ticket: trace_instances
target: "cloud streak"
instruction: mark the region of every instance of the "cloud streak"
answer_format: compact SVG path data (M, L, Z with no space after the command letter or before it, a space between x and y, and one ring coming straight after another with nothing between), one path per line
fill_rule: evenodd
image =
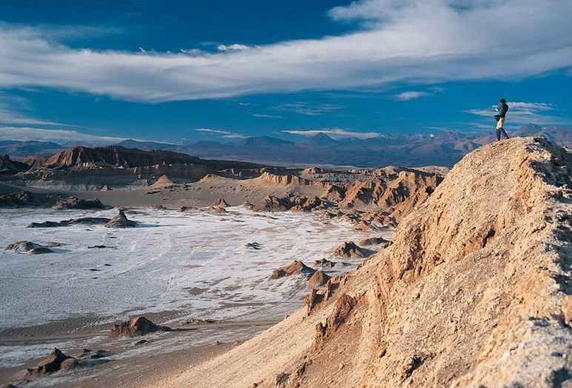
M293 129L283 130L282 132L290 134L295 135L310 137L315 136L319 134L325 134L335 139L343 138L347 138L368 139L380 137L381 135L380 133L372 132L359 132L351 131L339 128L327 128L325 129L319 129L301 130Z
M61 144L72 142L87 143L95 145L106 145L113 144L129 139L120 137L91 135L78 132L74 130L37 128L25 127L4 126L0 128L0 140L38 141L42 141L53 142Z
M406 91L408 92L403 92L396 95L395 94L395 99L396 99L400 101L408 101L417 99L431 95L430 94L430 93L419 91Z
M544 125L559 124L567 124L569 120L556 116L557 109L554 105L546 103L518 102L509 102L509 111L507 115L507 120L509 123L522 124L540 124ZM491 106L487 109L471 109L463 112L478 116L491 118L496 114L495 110L496 104L495 106Z
M105 51L72 48L57 40L48 39L35 29L0 26L0 88L21 87L46 87L79 91L122 99L149 102L219 98L250 94L315 90L336 90L408 83L436 83L460 80L511 79L526 77L572 66L572 23L568 20L572 10L571 0L508 0L502 1L480 0L360 0L346 7L337 7L329 13L334 21L359 23L361 30L344 35L307 40L289 41L246 49L191 55L175 53Z
M225 130L217 129L203 128L199 128L197 129L193 129L197 132L204 134L210 135L214 135L222 138L231 139L244 139L249 137L244 135Z
M343 109L343 106L335 104L327 104L315 105L309 104L305 102L296 102L292 103L285 103L274 107L273 109L277 111L297 113L298 114L308 116L320 116L325 114L330 113Z

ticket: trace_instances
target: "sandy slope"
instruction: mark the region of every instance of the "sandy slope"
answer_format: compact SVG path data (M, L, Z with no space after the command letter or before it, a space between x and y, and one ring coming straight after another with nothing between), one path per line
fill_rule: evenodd
M521 138L488 145L466 156L451 172L426 203L406 218L396 231L394 245L373 257L353 275L347 277L333 298L321 304L308 318L302 309L262 334L227 353L151 385L159 387L372 387L565 387L572 377L572 332L569 325L572 315L570 262L572 231L572 155L541 140Z

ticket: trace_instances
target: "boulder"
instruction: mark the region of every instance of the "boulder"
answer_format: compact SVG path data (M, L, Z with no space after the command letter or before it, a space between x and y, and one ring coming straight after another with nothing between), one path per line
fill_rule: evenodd
M78 365L78 361L74 358L63 353L59 349L55 348L50 355L50 356L43 360L34 368L28 368L28 375L42 375L51 374L58 371L63 370L70 370Z
M345 242L333 251L333 255L338 257L353 258L364 258L370 255L368 251L358 246L353 242Z
M386 244L390 242L382 237L370 237L372 238L368 238L360 240L358 244L361 246L366 246L377 245Z
M255 206L251 203L249 201L245 201L242 205L245 209L252 210L256 209L255 208Z
M136 222L128 220L123 210L119 210L119 214L115 217L105 224L105 227L110 228L127 228L134 227L138 224Z
M224 199L220 198L211 205L211 207L215 207L224 208L228 207L229 205Z
M137 316L132 318L128 321L125 321L118 324L114 324L114 326L108 334L109 337L114 338L127 336L128 337L142 336L151 333L162 331L171 331L172 329L168 327L164 326L157 325L151 321L144 317Z
M296 260L291 264L287 266L274 270L271 276L272 279L278 279L283 277L295 275L302 274L307 277L311 276L317 271L305 265L303 262Z
M314 263L315 266L325 268L332 268L337 264L324 258L323 259L315 260Z
M97 209L103 209L104 207L102 203L97 199L80 199L76 197L60 198L52 208L60 210L65 209L80 209L84 210Z
M47 247L42 245L27 241L20 241L13 244L8 245L5 250L12 250L19 253L44 254L47 253L52 253L53 251Z

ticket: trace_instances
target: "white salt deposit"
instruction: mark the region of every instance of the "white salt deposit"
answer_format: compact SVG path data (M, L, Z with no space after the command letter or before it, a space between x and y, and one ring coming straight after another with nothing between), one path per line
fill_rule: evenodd
M0 247L22 240L43 244L54 242L66 244L50 254L35 255L0 250L0 328L31 326L65 318L87 316L108 317L112 320L150 312L183 310L188 317L206 319L267 319L281 317L299 306L308 289L305 280L298 277L276 280L269 279L272 270L300 259L310 266L315 259L328 258L335 247L345 241L356 241L365 236L348 224L316 219L314 215L297 213L277 213L259 214L238 208L230 208L228 214L215 214L199 211L184 213L173 211L141 210L127 215L130 219L141 222L143 226L130 229L109 229L102 226L89 227L78 225L69 227L32 229L26 227L32 222L54 221L87 216L112 218L117 211L58 211L47 209L24 209L0 210ZM353 269L358 262L347 259L348 266L335 268ZM107 248L88 248L104 244ZM258 243L253 247L247 247L247 243Z

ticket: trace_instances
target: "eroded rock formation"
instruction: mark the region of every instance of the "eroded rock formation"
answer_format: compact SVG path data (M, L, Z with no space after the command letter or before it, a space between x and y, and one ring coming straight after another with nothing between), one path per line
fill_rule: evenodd
M316 289L308 296L306 307L260 335L230 351L196 366L164 383L162 387L175 387L200 381L203 387L273 387L279 374L287 376L286 385L314 388L434 387L467 388L494 387L565 387L572 375L572 331L570 325L572 315L570 258L572 253L572 154L541 139L515 138L482 147L468 155L452 169L444 181L427 200L401 222L394 236L394 245L371 257L353 274L346 277L328 301Z
M287 266L274 270L271 276L272 279L278 279L283 277L295 275L302 274L308 277L312 276L316 271L313 269L305 265L303 262L297 260Z
M53 207L55 209L60 209L58 210L67 209L80 209L84 210L97 209L103 209L104 207L102 203L101 203L99 199L80 199L76 197L70 197L64 198L59 199Z
M172 329L166 326L157 325L145 317L141 317L137 316L139 317L134 317L127 321L122 322L118 324L114 324L113 328L108 332L108 336L112 338L121 337L131 337L142 336L147 334L156 332L161 331L171 331Z
M124 211L120 209L118 215L113 218L106 223L104 227L111 228L129 228L137 226L137 222L129 220L127 218Z
M20 253L41 254L50 253L54 252L47 246L45 246L28 241L19 241L15 243L8 245L4 250L11 250Z
M335 256L349 258L363 258L369 256L371 252L358 246L353 242L346 242L336 248L333 252L334 257Z
M37 367L33 368L27 368L28 375L44 375L51 374L57 372L61 370L66 371L74 368L78 366L78 362L76 358L67 355L55 347L50 356L40 362Z

